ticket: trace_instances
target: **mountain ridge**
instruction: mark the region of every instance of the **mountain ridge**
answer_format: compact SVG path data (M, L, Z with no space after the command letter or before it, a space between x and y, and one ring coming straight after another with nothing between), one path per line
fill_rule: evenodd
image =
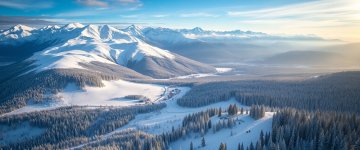
M117 64L134 70L140 72L145 75L149 75L155 78L166 78L197 73L208 73L215 72L214 68L210 66L194 61L168 51L149 44L142 39L142 34L136 26L131 26L127 29L121 30L112 27L108 25L83 25L79 23L72 23L61 27L49 26L43 28L30 30L28 36L18 37L18 42L32 40L36 43L45 43L49 41L57 41L51 45L40 51L38 51L24 61L35 61L36 68L31 71L41 71L49 69L62 69L71 68L86 69L78 64L83 63L98 62L112 65ZM12 34L11 30L7 30L0 34L7 33ZM152 61L142 61L144 58ZM27 30L21 30L21 32L27 32ZM10 41L14 38L8 38ZM150 65L143 63L152 63ZM141 62L141 65L136 64ZM145 67L150 67L151 69Z

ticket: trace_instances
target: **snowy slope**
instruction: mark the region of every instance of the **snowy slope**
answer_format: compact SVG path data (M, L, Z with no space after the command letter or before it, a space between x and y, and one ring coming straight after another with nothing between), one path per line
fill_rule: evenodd
M249 146L251 142L256 142L258 139L261 131L265 132L271 132L273 112L266 112L266 116L258 120L254 120L248 115L239 115L235 117L242 121L231 129L225 128L215 133L211 131L207 132L204 137L207 143L205 147L200 147L202 137L198 134L191 134L174 142L170 143L170 149L174 150L189 149L190 142L193 142L195 149L212 149L217 150L221 142L226 143L229 149L236 149L239 142L245 146ZM167 90L179 89L181 92L165 102L167 106L159 111L137 115L134 120L131 121L126 125L114 131L100 137L101 139L105 139L116 133L120 133L123 131L131 129L141 130L148 133L160 135L165 132L171 132L172 127L177 128L181 126L183 118L188 115L197 112L204 111L210 108L218 108L227 109L230 104L235 104L240 107L249 108L246 106L242 105L234 99L217 103L202 107L194 108L180 107L182 106L177 105L176 100L180 98L190 90L190 88L184 87L172 87ZM215 116L211 118L213 123L217 123L219 117ZM247 133L245 132L251 129L251 133ZM84 144L76 148L84 146Z
M240 107L249 108L246 106L242 105L233 98L227 101L217 103L202 107L194 108L180 107L182 106L177 105L176 100L181 97L186 93L189 89L185 87L180 87L181 93L172 99L166 102L167 107L157 112L150 113L137 115L135 119L133 120L127 125L117 130L117 132L126 129L138 129L149 133L156 134L162 134L160 133L171 131L173 127L177 128L177 127L181 126L182 120L186 115L191 114L197 112L204 111L210 108L218 108L227 109L230 104L235 104ZM219 131L214 134L211 130L204 137L206 140L207 145L204 147L198 149L211 150L217 150L221 142L226 143L229 149L236 149L238 144L238 143L242 143L246 146L249 146L251 142L256 142L258 139L262 129L264 133L271 132L272 126L272 120L273 112L266 112L266 116L258 120L254 120L248 115L240 115L236 117L243 121L240 125L238 124L231 129L226 128ZM201 145L201 139L202 137L197 134L191 134L191 135L174 142L170 144L170 148L173 150L189 149L190 142L192 141L194 145L194 149ZM212 118L212 122L215 123L220 119L216 116ZM247 133L245 132L251 129L251 133ZM233 134L231 137L231 131ZM114 133L110 133L110 135Z
M147 97L151 101L156 101L160 99L165 91L165 86L161 85L150 84L146 84L130 82L122 80L117 80L115 81L103 81L104 87L91 87L87 86L82 89L75 85L70 83L64 90L54 95L50 94L46 96L52 101L47 101L37 104L31 104L31 102L26 106L22 108L16 110L2 115L10 115L46 110L53 109L66 106L87 106L91 107L106 106L118 106L123 107L137 105L145 104L145 102L141 102L136 100L130 100L123 97L130 95L141 95Z
M133 105L144 104L144 102L139 102L135 100L129 100L124 98L125 96L132 95L141 95L145 96L151 100L149 101L154 101L161 97L164 91L164 86L157 85L151 84L147 84L135 83L122 80L115 81L102 81L106 85L103 87L87 87L83 90L78 89L78 87L72 84L65 88L63 92L58 93L56 96L60 98L64 105L69 105L92 106L129 106Z
M194 134L184 139L181 139L171 144L170 146L172 150L176 150L187 149L190 147L190 143L193 142L194 148L201 150L218 150L221 143L226 143L227 149L232 150L237 149L239 143L243 143L245 147L250 146L251 142L255 145L258 140L260 136L262 130L264 134L272 131L272 122L273 112L266 112L264 117L258 120L255 120L248 115L241 115L237 117L243 123L235 125L233 128L226 128L214 133L211 131L205 134L204 137L206 143L206 147L202 147L201 144L202 137L198 135ZM211 122L217 122L218 117L213 117ZM250 134L245 132L251 130Z
M127 125L119 129L120 130L128 128L133 128L142 130L149 133L156 134L160 134L164 132L171 131L173 126L176 128L181 126L182 121L185 116L190 114L206 110L210 108L217 108L222 107L220 108L225 109L231 104L236 104L239 106L246 107L237 102L234 98L227 101L217 103L202 107L194 108L183 107L179 106L176 102L177 99L180 98L190 90L190 88L184 87L176 87L182 91L170 100L166 101L167 106L159 112L155 112L144 114L137 115L135 119L133 120Z

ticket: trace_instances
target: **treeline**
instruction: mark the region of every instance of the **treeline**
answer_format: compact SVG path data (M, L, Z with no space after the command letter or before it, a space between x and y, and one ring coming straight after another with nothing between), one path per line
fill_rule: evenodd
M56 69L46 70L39 72L34 71L26 73L35 67L34 62L25 62L14 64L0 69L2 73L0 76L0 114L6 113L25 106L31 99L36 103L40 103L44 100L46 100L45 94L50 93L54 94L62 90L70 83L75 83L80 89L86 85L99 87L103 86L102 80L112 80L132 78L130 79L147 79L149 78L127 68L117 65L111 65L98 62L93 62L89 64L79 64L88 69Z
M185 117L184 118L182 122L182 126L178 128L175 129L173 126L172 131L162 133L162 137L166 144L167 143L173 142L185 136L190 133L199 133L202 135L206 134L209 130L212 127L210 118L215 115L218 114L219 109L214 108L203 111L191 114Z
M91 138L110 132L126 124L135 117L136 114L143 113L147 113L152 111L159 110L167 106L164 102L160 104L157 104L119 108L106 108L88 109L84 107L68 107L38 112L21 114L17 115L5 116L0 118L0 124L4 126L15 127L20 123L28 121L31 126L45 129L45 132L39 136L33 137L28 140L19 141L15 143L11 143L0 146L4 149L30 149L36 147L42 147L44 148L50 146L56 149L62 149L70 147L68 146L78 145L87 141Z
M293 149L298 150L302 149L311 150L356 150L360 149L360 117L353 113L323 112L318 111L316 112L312 112L288 108L285 108L280 110L274 115L272 129L272 133L260 134L260 138L254 145L253 143L247 148L251 150L260 149L272 149L289 150Z
M135 130L131 130L131 129L118 132L106 138L96 138L86 145L82 147L79 147L79 149L116 149L139 150L161 150L168 149L170 143L175 141L191 133L199 133L203 135L212 127L210 118L219 114L220 108L213 108L207 110L187 115L183 118L181 127L175 129L174 126L171 131L165 132L159 135L155 135L147 134L143 132ZM202 142L205 143L205 140Z
M147 100L150 98L145 97L147 96L139 95L128 95L123 97L126 99L135 100Z
M177 103L182 106L189 107L196 107L203 106L218 102L227 100L234 96L240 103L250 106L253 105L264 105L270 107L291 107L314 111L318 110L348 112L355 112L360 113L360 88L360 72L342 72L319 77L315 79L310 79L302 81L270 81L266 80L248 81L242 81L220 82L206 83L194 85L190 91L186 95L179 99Z
M222 118L222 114L224 111L220 108L211 108L204 111L203 111L191 114L185 116L182 122L182 126L176 129L173 127L172 131L166 132L161 134L165 143L168 143L173 142L189 134L190 133L198 133L202 136L203 136L212 129L213 129L214 133L224 128L230 128L236 125L234 118L230 117L223 118L221 119L216 123L212 123L211 118L216 116L220 118L221 116Z
M249 114L252 118L256 119L259 119L265 116L265 110L266 110L264 106L252 105L254 106L251 106L250 110L250 114Z
M163 140L161 136L153 135L148 134L140 131L132 130L125 130L127 131L122 131L111 136L105 139L99 139L95 141L92 141L92 143L75 149L95 149L95 150L99 149L103 150L106 149L110 150L114 149L135 150L164 150L166 149L168 145Z

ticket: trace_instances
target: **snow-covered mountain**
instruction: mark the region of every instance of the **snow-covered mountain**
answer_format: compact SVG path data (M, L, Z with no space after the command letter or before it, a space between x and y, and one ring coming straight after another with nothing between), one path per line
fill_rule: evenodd
M26 60L34 60L37 67L33 70L40 71L49 69L72 68L76 68L85 69L79 63L99 62L109 64L115 64L127 67L145 75L157 78L166 78L197 73L203 73L216 72L213 67L195 61L154 46L148 43L147 36L143 34L142 30L135 26L131 26L122 30L117 29L107 25L100 26L96 25L83 25L79 23L72 23L61 27L57 26L47 26L39 29L35 29L22 25L18 25L1 33L1 40L8 44L27 42L42 44L43 43L52 43L43 50L37 52ZM152 38L159 36L149 31L145 33L153 34ZM172 37L166 34L164 36Z
M315 36L289 35L285 36L268 34L259 32L237 30L229 31L217 31L205 30L198 27L191 29L173 29L158 27L143 27L132 25L123 29L119 29L106 25L101 26L93 25L85 25L78 23L73 23L62 26L46 26L40 29L36 29L22 25L18 25L6 30L0 31L0 47L3 51L0 53L3 60L9 59L20 56L23 59L30 57L33 53L38 52L29 59L36 60L39 66L38 69L65 68L83 68L76 64L80 62L86 62L97 61L110 64L118 64L133 69L146 75L150 75L157 78L163 78L196 73L210 72L215 70L208 66L185 58L186 57L199 61L213 63L227 61L253 60L254 55L263 54L269 56L272 54L266 54L278 49L286 49L290 51L299 47L293 43L302 42L306 42L306 45L317 47L320 42L328 44L330 42ZM186 56L182 57L176 54Z
M309 41L316 40L323 40L322 38L315 35L277 35L269 34L261 32L247 31L238 30L222 31L205 30L199 27L196 27L192 29L178 29L177 31L184 35L186 38L204 40L204 41L225 40L233 39L236 40L243 40L241 39L250 40L311 40Z
M5 41L13 39L15 40L19 39L23 39L32 35L32 31L36 29L23 25L17 25L5 30L1 31L0 37L0 41Z
M222 37L236 37L240 38L256 36L267 36L268 34L260 32L246 31L239 30L223 31L217 31L205 30L199 27L196 27L192 29L180 29L176 31L178 31L187 37L194 38L213 37L213 38Z

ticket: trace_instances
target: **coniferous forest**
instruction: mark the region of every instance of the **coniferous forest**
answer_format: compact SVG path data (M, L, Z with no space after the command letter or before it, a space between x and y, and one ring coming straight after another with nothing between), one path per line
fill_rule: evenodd
M72 106L42 111L0 117L1 129L24 130L37 130L34 135L22 136L19 142L8 137L0 136L2 140L9 138L10 144L2 145L1 149L59 149L76 148L80 145L79 149L132 149L136 150L151 149L168 149L172 143L194 134L202 137L201 146L206 148L206 140L203 136L209 133L215 134L226 129L231 129L242 123L236 118L240 115L248 115L255 120L260 119L265 116L265 112L274 112L271 132L261 132L259 140L248 145L238 142L238 149L283 149L308 149L312 150L345 149L355 150L360 148L360 120L359 116L360 72L343 72L322 76L318 78L299 81L244 80L228 82L195 83L187 94L176 101L182 107L197 107L204 106L234 98L241 104L249 106L248 108L240 107L235 104L231 104L226 108L211 108L204 111L196 112L185 116L182 120L181 126L173 126L171 131L167 131L160 134L151 134L135 129L130 129L113 132L126 125L138 115L158 111L166 107L166 103L159 103L144 105L124 107L96 107L92 108L79 106ZM64 82L54 82L54 92L66 84L69 79L65 77L73 71L64 70L56 73L64 77L44 73L44 77L48 77L47 83L51 86L52 80L64 80ZM104 76L100 74L90 80L82 77L71 79L80 86L85 85L102 86L100 79L112 80L117 76ZM219 145L219 149L227 149L226 139ZM29 91L29 96L34 97L43 92ZM128 95L129 99L142 98L142 95ZM188 148L194 148L194 144L189 142Z
M312 112L290 108L282 108L277 111L273 118L272 133L261 133L259 140L255 143L251 143L246 149L254 150L257 149L278 149L282 150L291 149L298 150L298 149L321 150L355 150L360 149L360 118L357 114L353 113L324 112L320 111ZM238 149L243 150L243 147Z
M203 83L194 85L191 91L186 94L185 96L178 100L178 105L189 107L196 107L203 106L218 102L227 100L233 97L241 103L249 106L254 105L263 105L276 108L289 107L314 111L318 110L329 111L351 112L360 113L360 90L360 72L341 72L322 76L314 79L310 79L303 81L278 81L268 80L234 81Z

